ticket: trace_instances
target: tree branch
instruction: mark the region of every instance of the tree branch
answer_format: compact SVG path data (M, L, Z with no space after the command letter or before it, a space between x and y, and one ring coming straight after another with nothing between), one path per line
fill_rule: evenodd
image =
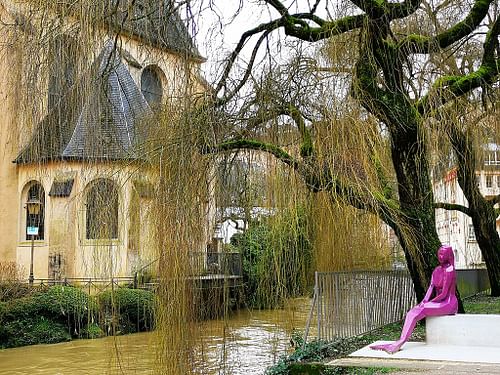
M321 40L353 30L362 27L365 19L366 19L366 15L347 16L335 21L325 21L313 15L306 17L306 14L299 14L299 16L293 15L284 19L284 24L285 34L289 36L293 36L305 41L314 42ZM322 26L318 27L311 27L308 25L304 26L301 24L297 25L298 21L306 18L312 20Z
M250 61L245 73L246 78L241 80L239 85L228 95L221 99L215 101L217 105L222 105L232 98L239 89L243 86L251 71L256 55L258 49L263 40L274 30L281 26L281 20L275 20L268 23L261 24L253 29L247 31L243 33L236 47L229 57L226 67L221 78L214 91L215 95L225 86L231 70L238 56L244 47L248 39L257 34L264 32L254 47Z
M309 130L307 127L301 112L297 107L292 104L287 104L289 105L284 107L282 113L290 116L296 123L302 138L302 143L300 149L300 155L303 157L308 157L312 156L313 152L313 143L311 135Z
M495 57L495 51L498 46L498 37L500 33L500 16L495 22L490 30L487 34L484 45L484 49L482 63L478 70L467 75L447 76L437 80L432 91L421 99L417 104L418 111L422 114L432 109L436 108L450 100L469 92L477 87L494 82L500 71L500 66L499 59Z
M471 33L478 27L487 14L489 7L493 0L476 0L467 17L462 21L434 37L430 37L417 34L413 34L408 36L400 42L400 47L407 48L410 53L431 53L448 47Z
M491 206L494 206L496 204L500 204L500 195L498 195L493 198L494 199L489 200L489 204L490 202Z
M378 155L372 153L370 156L370 160L372 161L376 174L378 180L381 186L382 190L382 194L385 199L392 199L394 195L394 192L392 187L387 176L384 171L382 163Z
M267 111L258 112L257 115L246 120L247 125L244 130L249 130L254 129L258 126L268 121L281 115L288 116L295 122L301 136L302 142L300 149L300 155L303 157L308 157L313 155L313 140L309 129L304 120L304 116L300 110L294 105L290 103L284 103Z
M203 150L204 153L212 153L241 150L255 150L262 151L274 156L280 161L296 170L303 179L308 189L315 192L320 191L327 191L338 196L348 204L356 208L368 211L379 216L383 220L393 225L397 222L396 217L399 212L399 203L395 200L386 198L381 194L375 193L365 194L349 184L343 182L338 178L333 176L328 172L322 172L318 166L305 163L301 163L279 147L275 145L255 140L239 139L241 140L231 140Z
M259 48L261 44L270 33L278 28L283 27L286 35L295 37L306 41L313 42L321 40L353 30L362 27L363 23L366 18L366 15L347 16L335 21L327 21L313 14L315 7L311 13L301 13L290 15L287 8L278 0L266 0L266 3L272 6L280 13L281 17L272 21L261 24L254 28L243 33L236 47L227 59L227 63L221 78L213 92L215 97L226 85L229 75L236 60L246 44L251 37L258 34L263 33L256 43L253 49L251 58L244 75L237 86L228 94L214 100L215 106L220 106L225 104L234 97L239 90L243 87L251 73L252 68ZM312 27L304 20L310 20L320 26Z
M363 11L371 18L379 18L384 14L385 8L387 4L387 0L383 0L379 1L375 0L351 0L351 2L357 6L357 7Z
M281 1L275 0L265 0L266 3L270 5L279 12L281 16L289 17L289 14L288 10Z
M377 216L390 226L393 227L399 222L398 218L401 214L399 204L396 200L385 197L382 193L376 192L370 192L368 195L358 191L352 186L341 183L338 179L333 181L331 192L342 198L344 202L355 208L363 210L373 214Z
M296 170L299 168L300 164L297 160L281 148L275 145L256 140L244 139L238 139L236 140L232 140L221 143L212 147L207 147L201 152L206 153L212 153L242 150L242 149L263 151L272 155L285 164Z
M438 202L434 203L434 208L437 209L454 210L459 211L469 216L470 216L470 210L469 208L462 205L443 202Z
M402 3L390 3L386 4L386 11L389 18L391 20L402 18L406 17L418 10L423 0L407 0Z

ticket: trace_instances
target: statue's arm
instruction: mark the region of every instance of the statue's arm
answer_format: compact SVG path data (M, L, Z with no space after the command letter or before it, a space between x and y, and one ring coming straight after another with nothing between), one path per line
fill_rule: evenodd
M433 275L431 278L431 282L423 299L421 302L422 303L428 302L429 301L434 290L434 288Z
M433 298L431 302L440 302L448 297L454 280L455 268L451 267L445 271L443 283L443 287L440 293Z

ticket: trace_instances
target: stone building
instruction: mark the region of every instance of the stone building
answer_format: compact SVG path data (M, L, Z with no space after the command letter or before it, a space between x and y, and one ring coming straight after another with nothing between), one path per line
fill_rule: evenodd
M441 242L452 245L455 252L455 261L458 269L485 268L484 261L475 237L474 228L470 217L459 211L450 211L442 209L436 209L436 226ZM477 183L483 196L487 199L492 199L500 194L500 146L494 143L489 143L484 145L482 161L482 165L475 171ZM445 202L468 206L467 200L458 182L456 167L451 166L440 173L435 173L433 188L436 202ZM497 229L500 233L500 216L496 222Z
M23 278L27 278L30 265L32 240L34 245L33 268L35 279L127 276L151 258L153 251L151 241L151 226L148 219L155 182L154 173L139 167L145 144L151 136L155 109L167 101L173 102L186 95L200 94L207 88L198 71L203 61L180 17L168 7L169 1L139 0L121 8L116 1L103 2L103 12L109 11L109 17L94 27L103 29L95 43L95 50L83 59L84 64L77 64L74 51L78 50L78 31L79 15L68 10L63 14L54 9L54 17L73 27L62 28L47 45L52 57L45 77L40 77L39 84L42 88L36 99L44 110L39 118L20 115L18 86L11 69L23 63L23 52L19 53L19 46L5 44L0 58L0 114L0 248L0 262L16 262ZM36 33L41 24L34 21L30 24L26 5L13 1L0 1L0 15L4 26L1 32L5 39L7 33ZM27 201L39 201L41 205L37 215L27 212ZM29 234L33 227L38 228L38 235Z

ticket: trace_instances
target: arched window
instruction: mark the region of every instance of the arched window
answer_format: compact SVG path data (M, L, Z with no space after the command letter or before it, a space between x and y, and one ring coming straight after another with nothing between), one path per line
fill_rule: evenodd
M160 74L162 73L160 69L154 66L149 65L144 69L141 76L141 91L144 97L150 106L151 107L155 107L161 104L163 93L163 87L161 78Z
M99 179L91 183L86 195L86 222L85 230L87 239L118 239L118 205L119 207L118 190L113 181L106 179Z
M34 239L43 240L44 238L44 221L45 217L44 213L45 201L45 192L42 186L39 182L33 182L29 188L27 192L26 201L24 202L26 211L26 215L25 240L32 240L32 228L38 228L38 234L34 235ZM36 213L30 213L28 206L26 202L32 202L34 201L39 202L38 208Z
M63 96L73 84L75 80L75 73L77 57L76 56L76 44L73 39L65 35L62 35L55 38L52 42L50 48L50 56L48 92L48 105L49 111L53 110L59 102Z

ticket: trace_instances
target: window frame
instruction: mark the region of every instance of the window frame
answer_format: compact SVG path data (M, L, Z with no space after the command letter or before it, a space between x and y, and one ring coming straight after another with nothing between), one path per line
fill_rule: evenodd
M35 180L28 182L25 186L25 192L22 196L23 201L22 203L24 219L24 232L22 236L22 241L29 241L33 239L37 241L41 241L45 240L46 224L45 226L46 217L45 213L46 195L45 189L40 181ZM27 202L31 199L36 199L41 202L40 211L37 215L31 215L28 212ZM38 226L38 235L28 235L28 226ZM34 194L34 190L38 186L39 194ZM37 225L31 225L33 224L39 224Z
M489 174L488 173L485 177L485 182L486 188L493 188L493 175Z
M74 84L76 80L77 56L76 58L77 46L76 40L70 36L62 33L54 38L50 46L51 61L49 61L49 72L47 92L47 100L48 111L50 112L56 108L63 97Z
M140 89L143 96L146 101L151 108L155 108L159 106L163 103L164 91L164 73L158 66L154 65L148 65L142 69L140 80ZM150 84L153 83L159 86L149 86L145 87L146 83ZM148 73L150 76L148 77Z
M120 237L120 194L118 186L112 179L106 178L98 178L88 183L85 193L84 215L83 236L86 241L117 241ZM108 220L111 218L111 229L106 229L101 220L107 214L113 216L107 216ZM91 221L96 222L101 222L99 225L95 224L91 224ZM100 188L104 189L100 192L95 190ZM112 233L108 237L106 233ZM103 199L99 199L100 195Z
M476 240L475 232L473 224L468 224L468 228L467 239L469 242L475 242Z

